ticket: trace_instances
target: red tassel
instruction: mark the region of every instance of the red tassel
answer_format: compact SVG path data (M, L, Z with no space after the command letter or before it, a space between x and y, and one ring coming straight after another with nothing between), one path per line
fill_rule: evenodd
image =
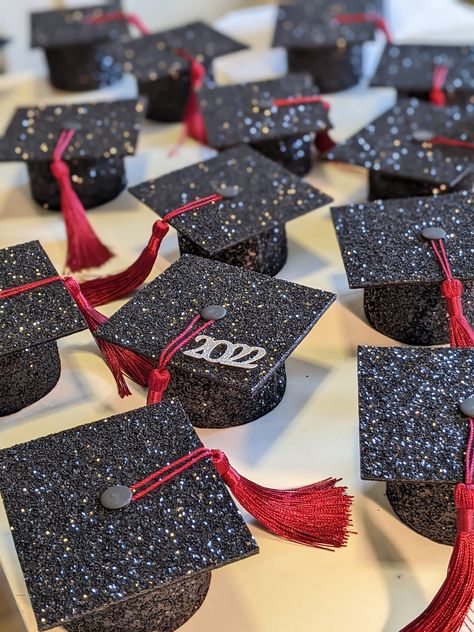
M132 26L135 26L141 34L145 36L151 34L151 32L136 14L128 14L121 11L106 13L100 16L89 15L84 18L84 23L97 24L106 23L112 21L125 21Z
M295 542L329 550L346 545L349 532L352 497L345 495L346 487L336 487L337 479L329 479L305 487L283 490L278 490L262 487L241 476L231 467L225 454L221 451L200 447L157 470L140 481L130 486L132 493L132 501L136 502L189 469L203 459L210 457L217 471L242 506L270 531L277 535Z
M112 373L116 381L120 398L131 394L125 381L123 374L128 376L140 385L145 386L148 380L148 376L153 367L147 360L128 350L126 350L112 343L94 337L96 329L108 321L107 317L95 310L88 302L82 293L79 284L72 277L65 277L63 280L69 292L75 301L83 316L102 354L105 361Z
M445 581L429 606L417 619L404 628L401 632L459 632L469 614L474 596L474 486L461 483L455 486L455 501L458 517L458 530Z
M151 272L154 264L162 241L169 229L169 224L165 221L159 220L154 223L152 234L147 245L143 250L137 260L126 269L119 273L100 278L82 282L80 286L82 292L91 305L96 306L102 305L129 295L142 285Z
M448 68L444 65L435 66L433 73L432 84L432 88L429 94L429 99L432 104L443 108L446 104L446 96L443 90L444 83L445 83L448 72Z
M371 13L355 13L351 14L337 14L334 19L340 24L372 23L379 30L383 33L389 45L393 43L393 39L387 23L383 17L377 14Z
M265 527L274 534L292 541L324 549L332 550L346 545L351 524L350 515L352 497L346 495L346 488L337 486L338 479L331 478L305 487L281 490L263 487L239 475L231 466L225 454L218 450L212 450L212 458L218 472L240 504Z
M189 137L193 138L202 144L207 144L207 134L204 119L200 110L198 98L196 93L201 87L206 74L206 70L204 66L184 51L179 51L179 55L188 60L190 64L190 90L188 99L183 116L183 122L185 126L186 132Z
M474 346L474 332L472 328L464 315L461 298L463 289L462 283L458 279L452 278L448 278L441 284L441 292L446 301L449 319L450 333L450 346L465 348Z
M58 184L61 197L61 209L66 228L68 247L66 265L71 271L79 271L85 268L98 267L102 265L112 257L113 253L103 244L95 233L88 219L83 206L72 186L68 165L61 159L63 154L74 134L74 130L68 130L61 133L53 153L53 161L51 165L51 171Z
M164 393L169 385L170 379L170 372L166 369L154 368L149 375L148 384L147 405L149 405L161 402Z
M315 144L318 151L322 154L324 154L334 148L336 144L332 139L328 130L318 131L315 138Z

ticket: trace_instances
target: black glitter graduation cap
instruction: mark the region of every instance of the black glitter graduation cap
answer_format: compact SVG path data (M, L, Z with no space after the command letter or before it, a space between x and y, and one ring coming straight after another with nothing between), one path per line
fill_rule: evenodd
M414 97L425 100L429 100L436 105L443 105L472 100L474 93L474 46L450 46L417 44L395 45L386 46L370 85L375 87L382 86L396 87L399 97Z
M85 329L86 325L79 310L62 282L58 281L11 298L0 301L0 415L7 415L17 411L42 398L53 388L59 379L61 367L56 340L63 337ZM56 271L39 242L33 241L0 250L0 289L3 290L42 279L57 276Z
M361 347L358 366L361 462L361 475L363 479L387 481L387 497L399 518L417 532L438 542L454 544L444 581L427 607L415 620L402 629L406 632L421 630L462 630L464 621L470 622L471 603L474 597L474 581L472 565L472 550L474 534L474 382L474 348L428 349Z
M259 272L274 275L279 271L286 261L287 249L285 223L332 201L328 196L246 145L242 145L224 151L215 158L176 171L132 187L129 191L162 217L174 209L194 200L198 200L215 193L222 195L223 200L175 217L168 222L178 231L178 238L181 253L188 253L211 258Z
M331 127L328 115L328 105L318 95L319 91L308 74L293 74L277 79L260 82L224 86L204 85L198 93L199 107L204 121L208 145L218 149L222 149L241 143L250 144L268 157L281 163L292 172L302 175L310 169L314 132L318 136L324 136Z
M137 78L139 93L148 97L147 117L159 121L181 121L191 88L191 66L189 58L193 59L206 69L208 79L212 78L212 63L215 58L245 49L246 46L219 32L203 22L193 22L181 27L132 39L124 39L115 46L118 55L122 61L126 72L131 72Z
M445 247L454 274L463 284L463 301L467 320L474 323L474 269L473 265L474 239L474 198L472 194L464 192L444 196L381 201L331 209L350 288L364 288L364 307L367 318L374 328L390 337L409 344L439 344L448 342L450 338L446 304L440 290L443 274L429 243L422 233L429 227L442 229L445 234Z
M279 5L272 45L287 48L289 72L309 72L322 92L334 92L346 89L358 83L363 73L363 43L374 38L377 25L386 27L381 16L382 10L381 3L374 0L344 0L336 2L332 0L309 0L292 4Z
M438 542L452 545L456 531L456 514L452 498L454 485L464 480L464 461L469 428L468 420L459 404L474 396L474 349L379 347L360 347L358 357L361 470L361 479L386 481L388 498L400 519L416 531Z
M402 99L395 106L345 142L338 145L326 154L327 159L359 165L368 169L370 187L369 196L370 200L443 193L470 190L474 182L474 104L442 108L414 99Z
M97 89L110 85L122 77L122 66L114 57L107 45L128 33L128 27L125 21L117 21L102 23L91 23L90 18L99 18L120 8L120 2L116 0L108 3L71 9L36 12L31 14L31 46L44 49L49 69L51 83L60 90L81 91Z
M273 278L222 263L190 255L184 255L138 293L111 317L108 323L97 331L98 337L122 346L156 362L158 369L170 368L169 387L162 370L160 375L166 383L157 387L171 396L177 396L194 424L203 427L224 427L247 423L267 413L277 405L284 394L286 381L284 362L335 299L334 294ZM170 354L170 349L183 339L188 341Z
M84 208L90 208L109 201L118 195L126 185L124 157L134 154L145 108L143 99L133 99L110 102L104 102L39 106L18 109L11 120L1 141L0 161L23 161L27 163L32 197L44 208L61 209L65 219L69 239L74 232L80 251L69 252L67 266L74 271L103 264L112 254L99 243L98 256L92 257L92 247L86 248L87 242L92 240L92 229L84 213Z
M128 488L159 468L202 447L181 407L176 404L164 403L125 413L12 447L0 452L0 486L13 537L39 630L45 630L62 624L69 632L148 630L172 631L178 628L199 608L206 595L212 570L257 553L258 548L210 458L203 459L146 497L124 506L107 490L114 485L125 486L115 491L130 494Z

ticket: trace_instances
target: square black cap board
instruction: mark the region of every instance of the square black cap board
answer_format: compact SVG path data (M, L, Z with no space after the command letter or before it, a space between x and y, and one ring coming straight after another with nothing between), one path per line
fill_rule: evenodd
M232 246L331 202L331 198L245 144L225 151L214 158L143 183L131 188L130 192L162 217L172 210L192 201L214 193L221 193L229 187L237 193L235 197L225 198L221 201L175 217L169 222L177 231L209 254L214 255Z
M397 481L455 483L464 480L464 458L468 435L468 418L462 414L458 403L474 395L474 354L473 349L393 347L360 347L358 357L361 475L363 479Z
M463 280L474 279L474 194L462 192L435 197L423 197L381 201L334 208L331 211L350 287L354 288L383 286L407 283L440 283L445 279L429 242L421 234L423 229L430 226L441 227L446 233L445 245L454 276Z
M264 348L266 352L254 368L245 369L222 365L186 355L183 351L195 348L201 344L192 341L173 357L170 364L189 373L212 380L221 385L252 394L262 386L307 334L335 299L334 294L266 276L222 263L190 255L184 255L163 273L141 290L104 325L96 332L100 337L135 351L146 357L157 359L166 345L182 332L196 314L205 306L222 305L227 311L226 315L206 329L205 333L215 339Z
M24 350L86 329L86 325L76 304L61 281L57 281L29 290L9 298L0 299L0 356ZM50 278L59 275L38 241L33 241L0 250L0 289L4 290L16 287L42 279Z
M9 161L51 161L53 152L61 131L72 128L76 130L71 142L63 154L64 160L100 158L106 158L131 155L135 153L139 133L144 115L144 102L141 98L108 102L97 102L74 104L63 104L19 108L12 118L0 143L0 160Z
M194 22L181 27L136 38L124 38L114 46L118 51L124 66L124 70L133 74L141 81L151 81L170 76L177 76L189 69L189 63L175 52L180 48L208 68L215 58L242 50L247 47L219 32L202 22Z
M430 92L433 82L433 73L436 67L442 65L447 67L448 71L442 90L448 93L464 93L471 96L474 92L474 46L452 46L413 44L399 45L392 45L388 44L385 48L376 71L371 81L370 86L387 86L394 87L403 92Z
M374 38L375 29L372 23L339 24L335 19L335 15L350 13L380 13L380 2L365 0L341 0L336 2L332 0L308 0L292 4L283 4L278 7L278 11L273 40L273 46L295 49L323 48L333 46L341 46L349 44L361 43Z
M138 501L114 512L100 505L100 495L111 485L132 485L165 465L202 446L180 405L161 403L118 415L9 448L0 452L0 488L31 602L40 630L48 629L127 599L219 567L256 553L258 548L228 492L209 459L203 460Z
M73 9L36 12L31 14L31 47L51 48L83 44L92 44L96 42L111 40L116 40L122 36L128 34L128 24L124 21L113 21L93 24L87 23L86 18L98 17L120 10L121 3L117 0L106 4L100 4L91 6L79 7Z
M271 104L271 100L291 98L302 96L315 96L319 92L310 75L302 73L288 75L278 79L252 83L225 86L205 85L198 93L200 110L204 118L209 145L220 149L243 143L252 143L320 131L331 127L327 112L321 103L304 104L276 107Z
M415 99L400 99L393 108L379 117L345 142L338 145L325 155L328 159L362 166L370 170L384 174L439 185L443 188L455 186L462 178L474 169L474 151L470 148L436 145L416 139L421 132L452 139L473 142L474 118L474 104L441 108Z

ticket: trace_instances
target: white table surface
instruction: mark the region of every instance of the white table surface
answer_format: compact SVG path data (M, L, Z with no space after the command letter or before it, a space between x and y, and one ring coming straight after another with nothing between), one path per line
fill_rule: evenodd
M355 531L346 549L331 553L292 544L277 538L250 522L250 527L260 546L260 555L213 572L210 591L201 609L182 627L183 632L308 632L394 632L415 617L425 606L443 580L451 548L434 543L414 533L395 517L384 495L384 484L359 480L356 350L359 344L390 345L394 342L372 330L363 318L361 291L349 291L329 213L327 206L288 224L289 256L280 278L336 292L339 299L287 361L288 386L280 406L264 417L245 426L224 430L197 430L205 445L224 449L239 472L262 484L278 487L301 485L330 476L341 476L355 498L353 517ZM132 396L120 401L114 383L87 331L59 341L62 371L58 385L41 401L0 421L0 448L145 405L145 392L131 383ZM60 214L41 210L30 199L25 165L0 164L0 248L38 238L59 270L65 258L64 229ZM118 255L101 270L105 273L121 270L135 258L147 241L155 215L125 191L116 200L88 213L98 233ZM136 156L126 159L130 185L214 155L213 151L190 141L172 159L166 155L179 136L180 126L145 123ZM0 78L0 129L4 128L15 107L23 105L134 96L136 86L130 77L105 92L73 95L53 91L44 78L23 74ZM395 99L392 90L370 90L360 87L329 98L336 139L343 139L390 106ZM362 169L319 163L307 179L335 198L335 205L366 200L367 177ZM0 513L0 559L29 631L37 631L3 508ZM243 63L229 58L217 66L221 77L236 79L247 68L269 75L281 73L282 56L256 51ZM172 230L163 243L153 274L158 274L178 257L176 234ZM225 17L222 28L237 33L249 16L246 12ZM268 35L269 6L264 8L259 28ZM120 306L119 302L102 309L108 315Z

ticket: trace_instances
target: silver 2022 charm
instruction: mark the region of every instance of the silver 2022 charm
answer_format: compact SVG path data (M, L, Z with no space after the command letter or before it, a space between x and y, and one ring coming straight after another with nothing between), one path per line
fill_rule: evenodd
M182 352L188 356L199 359L203 359L209 362L229 366L240 368L251 369L257 367L257 362L267 354L266 350L260 347L255 347L240 343L234 343L224 340L214 340L211 336L201 335L196 337L196 342L202 342L202 344L194 349Z

